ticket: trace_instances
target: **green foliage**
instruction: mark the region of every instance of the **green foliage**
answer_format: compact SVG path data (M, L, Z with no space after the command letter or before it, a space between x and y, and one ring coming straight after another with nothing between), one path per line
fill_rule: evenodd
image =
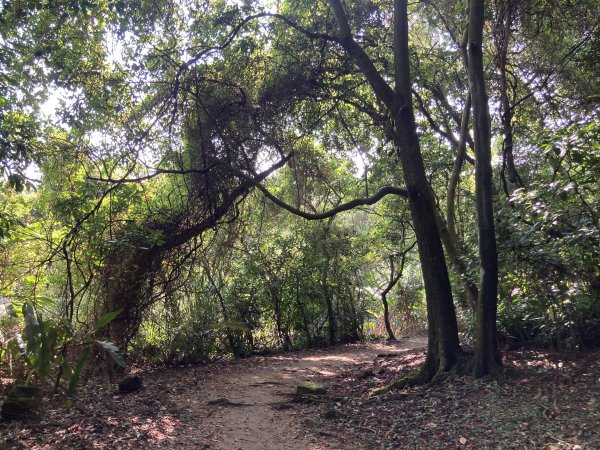
M67 391L70 396L74 396L76 393L83 369L85 365L88 360L90 353L90 347L84 349L81 356L77 362L76 366L72 369L65 359L63 361L61 367L68 382L68 387Z
M98 345L106 351L117 364L123 367L126 365L122 357L119 353L118 347L112 342L105 340L100 340L96 339L92 342Z
M21 360L28 369L23 378L43 380L62 372L73 395L96 345L119 363L123 362L111 340L134 336L126 352L158 363L203 362L227 351L239 356L266 349L314 346L382 333L380 295L389 278L387 262L409 248L414 239L406 199L395 196L322 222L307 222L282 211L241 183L244 177L259 173L283 155L294 155L287 164L262 182L278 198L303 211L322 212L386 186L402 186L402 172L390 134L394 124L354 64L334 42L310 38L281 20L266 17L242 20L267 8L262 2L145 2L60 0L52 2L9 2L0 13L2 44L0 86L0 296L17 299L37 298L35 303L22 302L16 318L1 317L0 361ZM502 123L500 114L493 112L496 159L496 216L500 263L500 325L504 338L566 348L598 345L600 274L599 196L600 138L597 106L598 72L596 2L517 2L508 53L516 164L527 188L502 184ZM442 216L454 163L461 111L468 88L459 48L465 17L463 4L448 2L415 2L410 4L411 26L410 51L419 136L429 180ZM478 280L474 170L471 162L463 163L456 195L456 235L464 274L452 273L454 294L466 324L471 320L460 276ZM390 3L345 2L357 41L387 80L394 76ZM426 309L417 251L408 252L403 276L388 296L394 328L399 332L425 332ZM335 34L334 18L326 2L281 2L271 7L314 33ZM497 35L484 47L491 104L499 103ZM33 163L39 170L39 182L26 179ZM21 326L22 346L11 335ZM489 4L489 20L496 20L498 12ZM99 329L109 333L109 340L97 338ZM219 215L236 192L227 212Z
M111 342L105 340L93 339L92 335L109 324L118 316L119 312L110 312L101 317L89 331L84 336L78 336L71 327L61 319L43 318L40 308L51 300L38 299L37 306L29 302L23 302L19 308L15 303L9 304L5 314L22 321L22 328L21 333L3 342L4 354L0 354L0 362L10 356L14 363L20 360L27 370L23 380L18 380L28 385L34 383L40 386L44 386L50 376L57 384L62 376L66 378L68 386L67 391L70 395L75 395L85 364L89 358L92 345L97 345L106 351L114 360L118 364L124 366L124 362L115 345ZM74 367L70 365L68 356L71 350L76 350L81 353Z
M511 198L512 209L504 209L499 216L499 231L504 265L509 268L500 282L504 300L500 306L500 323L508 340L522 341L564 348L576 348L597 346L599 342L597 328L599 318L598 303L600 296L600 231L597 175L600 168L600 129L596 121L582 118L563 127L550 126L529 140L535 145L530 150L530 164L538 167L536 179L527 190L516 191Z

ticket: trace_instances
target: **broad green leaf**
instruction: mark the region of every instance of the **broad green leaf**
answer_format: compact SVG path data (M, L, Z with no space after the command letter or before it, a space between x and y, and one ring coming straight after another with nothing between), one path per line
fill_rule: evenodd
M31 324L33 326L39 327L36 316L34 307L30 304L26 302L22 304L22 311L24 319L27 324Z
M19 316L18 308L17 310L12 303L11 303L6 306L6 313L10 316L16 318Z
M35 309L28 303L24 303L22 309L23 315L25 322L25 326L23 330L22 337L27 349L27 353L33 360L37 360L36 350L40 345L40 326L36 316Z
M40 310L42 308L51 308L57 303L57 299L52 297L38 295L38 296L35 297L35 305L37 310Z
M117 311L109 312L105 314L99 319L98 319L88 334L89 335L105 326L114 320L122 311L123 310L119 310Z
M38 370L39 374L40 380L43 383L49 372L50 367L50 363L52 359L53 353L53 348L50 336L46 329L42 320L41 316L39 316L38 320L40 332L40 349Z
M94 340L95 343L103 348L113 359L119 366L125 367L125 363L122 357L118 352L118 347L112 342L105 340Z

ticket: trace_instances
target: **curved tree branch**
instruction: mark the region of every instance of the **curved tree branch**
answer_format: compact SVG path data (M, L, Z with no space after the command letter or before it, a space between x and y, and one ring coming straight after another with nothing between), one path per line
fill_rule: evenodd
M320 220L332 217L342 212L350 210L362 205L373 205L387 195L396 195L408 198L408 192L404 189L390 186L380 189L377 193L372 196L354 199L348 202L341 204L334 208L325 212L319 213L310 213L303 211L288 204L274 195L263 185L256 179L222 161L218 162L244 181L251 184L262 192L264 196L280 207L293 214L308 220Z

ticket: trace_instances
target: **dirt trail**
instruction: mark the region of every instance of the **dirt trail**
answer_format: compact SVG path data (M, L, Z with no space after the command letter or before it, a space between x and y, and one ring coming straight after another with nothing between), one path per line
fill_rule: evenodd
M315 449L335 447L335 442L313 430L313 418L305 416L291 402L298 380L318 380L326 384L339 373L355 370L360 367L372 366L378 353L401 352L423 347L425 343L421 338L390 343L381 342L356 345L347 345L325 350L294 352L276 356L252 358L212 366L198 372L208 372L200 391L182 392L179 398L183 403L188 396L196 419L193 423L183 423L186 433L179 432L178 440L192 447L219 449ZM210 404L224 398L234 404Z
M596 424L600 415L600 355L597 351L571 355L532 350L505 353L506 374L494 380L473 380L469 377L447 377L424 389L416 388L375 398L368 397L370 390L419 369L425 358L425 339L404 339L396 343L367 343L215 363L206 366L162 369L141 373L146 389L127 395L117 394L115 385L86 383L74 404L65 403L64 394L45 399L41 407L42 414L24 422L0 423L0 449L70 450L75 449L244 449L429 449L436 450L513 449L531 448L565 450L600 449L600 432ZM317 381L328 385L331 396L309 404L292 402L299 380ZM383 374L362 378L365 369L383 369ZM378 353L397 354L397 357L377 357Z
M326 433L315 423L320 420L312 405L292 403L298 381L320 381L335 390L348 376L352 377L356 370L372 367L378 353L402 352L424 347L424 339L405 339L395 343L377 342L342 345L326 349L291 352L268 356L218 362L206 366L162 369L141 373L145 387L142 391L120 396L113 385L87 383L80 391L76 403L68 406L61 395L44 400L41 408L42 414L27 421L0 425L0 449L132 449L185 449L238 450L347 448L341 441L344 430Z

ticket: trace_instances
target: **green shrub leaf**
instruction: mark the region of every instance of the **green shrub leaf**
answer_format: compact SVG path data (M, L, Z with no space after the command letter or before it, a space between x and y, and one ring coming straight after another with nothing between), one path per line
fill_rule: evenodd
M118 352L117 346L112 342L105 340L94 340L95 343L103 348L113 359L119 366L125 367L125 363L122 357Z
M109 312L105 314L99 319L96 322L89 333L87 334L91 334L96 331L102 328L114 320L122 311L123 310L119 310L117 311Z

